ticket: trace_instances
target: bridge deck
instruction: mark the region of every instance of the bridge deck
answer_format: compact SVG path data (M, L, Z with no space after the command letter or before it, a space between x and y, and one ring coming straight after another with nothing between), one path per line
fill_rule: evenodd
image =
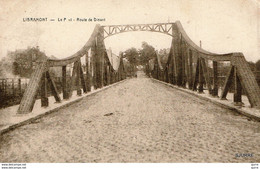
M120 84L101 92L86 98L66 108L61 109L54 113L44 117L31 124L20 127L13 131L2 135L0 142L0 156L1 162L260 162L260 122L250 121L245 117L238 115L231 111L222 108L213 104L177 90L169 87L147 78L137 78L128 80ZM253 157L236 157L236 153L253 153Z

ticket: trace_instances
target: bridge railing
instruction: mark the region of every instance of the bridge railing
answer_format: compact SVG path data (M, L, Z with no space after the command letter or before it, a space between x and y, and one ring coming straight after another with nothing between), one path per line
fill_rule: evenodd
M153 66L150 65L150 70L152 77L163 81L201 93L206 88L212 96L221 98L219 99L226 99L228 91L233 91L233 101L235 105L242 106L242 91L247 96L251 106L252 107L260 108L260 90L254 75L245 59L244 55L240 53L217 54L206 51L195 44L187 35L179 21L173 24L173 35L170 53L165 67L162 66L160 59L157 54L156 58L153 62ZM220 77L219 72L222 67L228 68L224 76ZM219 81L225 77L221 93L219 93Z
M118 64L115 69L111 63L108 57L105 46L104 41L104 30L100 25L96 25L93 32L90 37L86 44L77 52L75 54L64 59L49 59L41 60L37 62L36 68L31 77L30 81L21 101L18 111L20 114L32 112L33 108L37 95L37 94L40 89L41 105L42 107L46 107L49 105L48 96L48 83L51 90L51 92L57 102L61 102L63 99L67 100L72 96L73 86L75 86L78 96L82 96L82 89L84 93L91 91L91 85L96 89L117 82L126 78L126 74L125 71L122 56L119 60ZM52 67L57 67L61 69L62 75L62 94L63 98L61 98L57 88L57 85L49 70ZM69 86L67 81L68 67L73 67L70 82L71 83ZM82 62L85 61L85 73L83 73Z

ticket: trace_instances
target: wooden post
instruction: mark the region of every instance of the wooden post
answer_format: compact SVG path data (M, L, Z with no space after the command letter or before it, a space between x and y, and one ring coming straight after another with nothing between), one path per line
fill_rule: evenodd
M42 76L41 85L41 107L46 107L50 104L48 102L47 87L46 72L44 72Z
M218 66L217 61L213 61L213 85L212 96L217 97L218 97Z
M69 99L69 97L67 87L67 80L66 75L67 77L66 72L66 66L62 66L62 87L63 95L63 99Z
M234 67L234 82L235 86L234 84L235 89L233 97L234 104L238 106L241 106L243 104L242 101L242 96L241 98L242 92L242 88L240 80L237 73L237 69L238 68Z

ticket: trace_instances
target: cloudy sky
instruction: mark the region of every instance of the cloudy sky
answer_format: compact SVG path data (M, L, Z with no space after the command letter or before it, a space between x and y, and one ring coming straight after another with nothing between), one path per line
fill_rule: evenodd
M260 59L260 0L158 0L57 0L11 0L13 1L0 0L0 58L4 57L8 51L25 48L38 45L48 56L53 55L59 58L63 58L71 55L78 51L86 42L93 30L95 24L107 25L112 24L126 24L153 23L174 22L179 19L185 30L192 40L197 44L202 40L202 47L207 50L216 53L243 52L247 60L254 61ZM146 41L157 49L170 47L171 37L159 33L143 32L133 32L129 33L124 33L105 39L106 47L111 47L114 53L117 53L131 47L141 48L141 41ZM105 18L106 21L100 22L58 22L57 18L65 18ZM23 22L23 19L28 17L44 17L57 19L53 22Z

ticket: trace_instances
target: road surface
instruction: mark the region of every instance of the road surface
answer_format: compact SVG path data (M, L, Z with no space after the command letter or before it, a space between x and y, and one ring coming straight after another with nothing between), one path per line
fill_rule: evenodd
M260 123L255 121L250 120L233 112L210 103L162 84L151 79L140 76L139 77L127 80L111 88L85 98L79 102L61 109L30 124L20 127L1 136L0 143L0 162L260 162ZM241 157L241 154L250 154L250 157Z

